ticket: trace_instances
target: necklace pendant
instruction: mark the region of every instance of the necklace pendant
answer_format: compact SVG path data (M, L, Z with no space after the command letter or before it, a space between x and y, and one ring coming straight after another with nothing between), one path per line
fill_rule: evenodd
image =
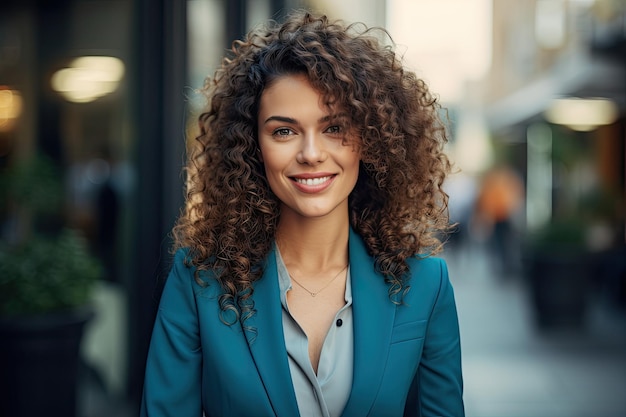
M296 284L308 293L309 293L311 297L314 297L326 288L336 279L340 276L340 274L348 268L349 264L347 264L340 272L325 285L320 289L316 292L312 292L305 287L289 274L290 279Z

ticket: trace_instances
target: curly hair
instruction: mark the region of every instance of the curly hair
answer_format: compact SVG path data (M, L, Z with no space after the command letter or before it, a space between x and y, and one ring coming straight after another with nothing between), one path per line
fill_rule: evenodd
M257 116L260 98L265 88L281 76L304 74L329 105L336 103L346 110L348 122L360 141L361 161L358 181L349 198L350 224L363 239L379 271L388 283L390 298L407 290L408 257L433 255L441 249L443 232L448 228L447 196L441 187L451 167L443 149L447 140L447 131L441 117L442 108L425 83L412 72L405 70L388 33L383 28L368 28L360 23L348 24L304 11L292 13L282 24L274 22L250 32L245 39L233 42L230 53L212 78L208 78L202 90L207 98L207 107L198 118L199 134L190 152L187 168L186 207L173 230L175 249L188 249L187 263L196 267L196 281L204 286L201 271L211 270L223 289L220 302L222 320L231 324L254 315L253 282L262 276L263 262L272 246L280 213L280 203L268 185L258 148Z

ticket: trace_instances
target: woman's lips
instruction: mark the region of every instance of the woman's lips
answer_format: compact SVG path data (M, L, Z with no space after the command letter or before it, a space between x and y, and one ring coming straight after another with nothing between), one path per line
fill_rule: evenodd
M300 190L307 193L314 193L322 191L332 184L335 175L329 175L317 176L303 176L291 177L292 181L293 181L295 186Z
M319 185L329 180L330 180L331 176L323 176L325 177L309 178L299 178L295 177L294 179L297 183L310 186L313 185Z

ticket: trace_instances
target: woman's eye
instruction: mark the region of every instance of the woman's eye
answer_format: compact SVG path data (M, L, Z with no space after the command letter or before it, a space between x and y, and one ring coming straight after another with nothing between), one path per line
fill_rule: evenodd
M326 132L332 134L340 134L342 133L342 129L341 126L335 125L336 126L331 126L326 129Z
M273 135L276 136L287 136L293 133L291 129L287 128L281 128L274 130Z

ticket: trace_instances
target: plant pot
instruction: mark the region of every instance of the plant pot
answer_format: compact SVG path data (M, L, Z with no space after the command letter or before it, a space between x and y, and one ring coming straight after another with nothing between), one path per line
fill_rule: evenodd
M71 311L26 317L0 317L0 370L0 415L10 417L35 417L39 416L58 417L76 417L77 391L77 377L79 362L79 350L85 324L94 316L90 309L83 308Z
M542 329L562 327L583 327L588 306L589 278L591 259L587 253L578 251L545 250L547 251L534 251L526 256L526 274L530 292L530 299L534 311L536 324Z

